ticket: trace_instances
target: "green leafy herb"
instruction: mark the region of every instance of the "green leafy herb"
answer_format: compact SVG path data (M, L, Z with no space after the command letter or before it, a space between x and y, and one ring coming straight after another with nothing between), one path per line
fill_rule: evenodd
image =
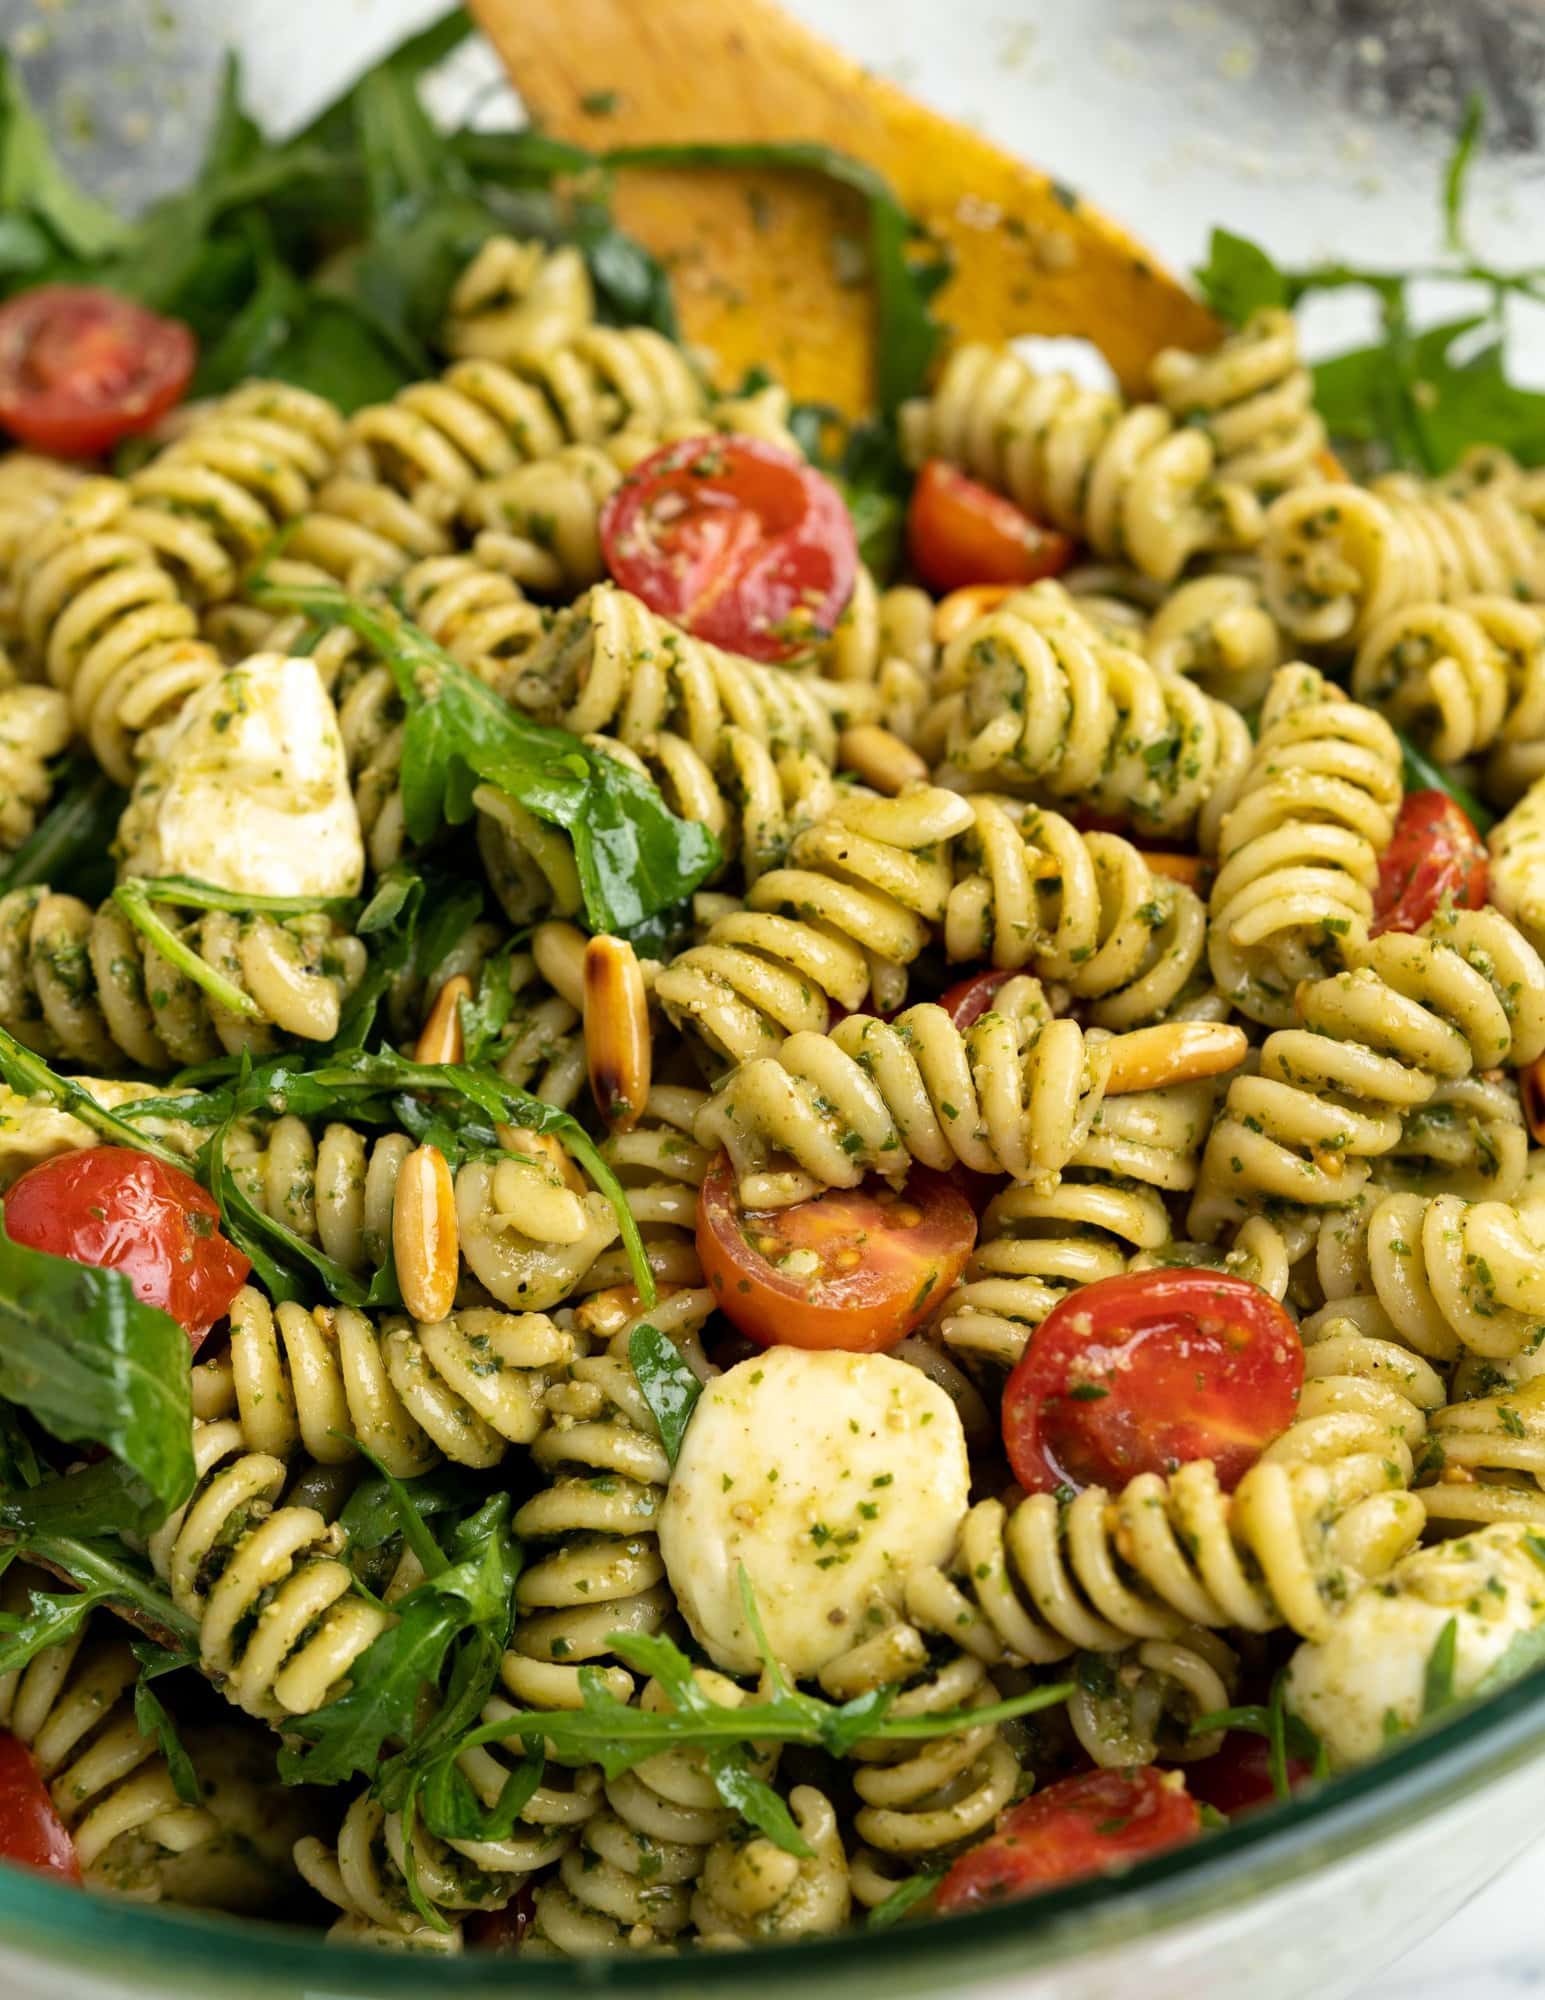
M673 1342L655 1326L644 1322L630 1336L629 1353L633 1371L658 1428L669 1461L674 1467L690 1416L702 1392L702 1386Z
M202 1795L194 1765L182 1743L171 1716L150 1683L167 1672L192 1664L187 1655L138 1639L132 1645L141 1670L134 1692L134 1718L142 1736L155 1738L167 1763L177 1796L187 1805L200 1805Z
M871 1909L867 1918L867 1929L878 1930L888 1929L929 1898L948 1872L940 1866L911 1876L901 1883L882 1901Z
M44 1060L22 1044L0 1027L0 1074L11 1088L24 1097L43 1095L111 1143L137 1148L185 1171L187 1162L173 1150L140 1130L124 1117L99 1104L78 1082L54 1072Z
M1276 1798L1284 1801L1293 1794L1287 1766L1290 1757L1309 1762L1316 1781L1329 1774L1329 1756L1323 1743L1306 1722L1285 1707L1285 1678L1279 1674L1274 1682L1269 1704L1236 1707L1212 1712L1193 1721L1188 1734L1199 1737L1220 1730L1235 1729L1267 1738L1269 1748L1268 1765Z
M38 1591L31 1594L27 1611L0 1616L0 1674L24 1664L38 1652L73 1634L93 1607L106 1603L145 1633L178 1653L195 1658L199 1639L198 1621L180 1610L148 1569L127 1554L118 1539L89 1539L51 1531L19 1530L0 1517L0 1542L71 1580L75 1593L59 1599Z
M111 890L112 870L108 855L127 796L87 759L73 759L60 777L54 805L0 871L0 893L31 885L46 885L95 903Z
M1456 1698L1454 1683L1458 1633L1457 1616L1451 1616L1442 1627L1425 1664L1423 1678L1423 1692L1420 1719L1427 1722L1453 1704Z
M813 1858L814 1852L791 1816L788 1807L770 1783L753 1770L746 1744L716 1744L708 1753L708 1767L720 1799L786 1853L803 1858Z
M459 824L472 815L472 791L479 781L490 785L571 838L590 925L606 932L635 925L678 903L705 879L722 857L711 830L670 813L657 789L624 764L594 751L568 732L525 719L389 604L370 605L330 585L282 586L259 579L250 590L261 601L298 609L327 624L345 624L373 646L390 670L408 712L403 735L401 781L405 821L410 838L423 844L444 824Z
M1471 791L1450 774L1435 764L1402 732L1397 730L1403 757L1403 782L1407 792L1427 789L1438 790L1453 800L1479 833L1484 835L1496 824L1496 817Z
M126 1275L31 1249L9 1239L0 1220L0 1394L61 1440L103 1444L130 1476L123 1487L120 1525L149 1530L186 1498L194 1483L187 1335L167 1313L140 1300Z

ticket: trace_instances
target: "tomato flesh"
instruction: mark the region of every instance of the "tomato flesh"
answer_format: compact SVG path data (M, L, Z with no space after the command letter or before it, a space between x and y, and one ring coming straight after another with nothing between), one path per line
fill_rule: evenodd
M949 1016L954 1026L963 1033L991 1009L998 990L1015 974L1009 970L989 970L971 976L954 984L941 995L939 1003Z
M858 564L856 536L846 504L834 484L792 454L755 439L734 435L694 438L668 445L639 464L602 508L599 532L608 567L615 580L659 613L704 640L760 661L785 661L832 631L853 592Z
M940 593L976 585L1025 584L1061 573L1072 560L1075 545L1067 535L1040 526L1010 500L971 479L944 460L926 461L915 482L907 514L907 545L912 564L925 583Z
M46 285L21 294L0 306L0 426L36 449L71 457L99 456L127 436L148 430L183 396L193 373L198 351L191 331L180 322L162 318L130 300L94 286Z
M1201 1811L1176 1773L1166 1774L1147 1766L1133 1771L1101 1770L1058 1781L1002 1814L993 1834L958 1858L938 1888L936 1908L950 1915L1021 1897L1073 1880L1119 1868L1195 1838L1201 1829Z
M760 1344L870 1352L892 1348L939 1305L963 1268L974 1244L977 1222L965 1195L946 1178L916 1167L900 1194L881 1183L828 1191L784 1209L748 1212L741 1206L729 1158L721 1151L709 1169L698 1202L697 1243L702 1266L720 1307L741 1333Z
M59 1155L23 1173L4 1198L4 1225L11 1240L44 1252L124 1272L141 1299L166 1311L183 1326L195 1348L214 1323L225 1315L252 1265L219 1231L220 1211L213 1198L190 1176L146 1154L125 1148L99 1147Z
M1303 1350L1293 1320L1269 1294L1235 1276L1191 1269L1159 1268L1097 1281L1066 1296L1033 1333L1004 1390L1002 1435L1015 1476L1028 1492L1120 1486L1142 1472L1167 1474L1183 1463L1210 1458L1223 1488L1231 1491L1265 1447L1292 1422L1304 1376Z
M1407 794L1402 804L1390 844L1380 861L1371 934L1417 931L1432 917L1446 897L1456 908L1479 909L1487 902L1489 850L1461 807L1443 791L1429 790Z
M0 1859L34 1871L55 1875L79 1887L82 1873L74 1844L26 1747L12 1733L0 1733Z
M1230 1817L1278 1802L1270 1768L1270 1744L1265 1737L1250 1731L1229 1731L1221 1748L1211 1757L1186 1766L1187 1785L1195 1797ZM1303 1758L1287 1757L1286 1774L1290 1792L1297 1789L1313 1775L1313 1766Z

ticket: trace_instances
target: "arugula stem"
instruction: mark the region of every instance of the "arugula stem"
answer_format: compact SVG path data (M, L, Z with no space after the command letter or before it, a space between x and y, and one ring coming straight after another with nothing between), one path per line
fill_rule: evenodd
M261 1020L261 1009L245 991L230 982L198 952L179 937L152 907L145 880L132 878L117 885L112 897L133 927L150 942L157 952L226 1010L247 1019Z
M347 918L363 908L360 897L270 896L244 891L231 891L181 874L164 877L132 877L124 886L131 886L152 903L167 903L183 907L228 911L240 914L257 913L283 917L322 913Z
M180 1154L97 1102L76 1080L56 1074L44 1060L0 1027L0 1073L10 1087L25 1096L43 1095L111 1142L149 1153L163 1162L186 1172L188 1163Z
M123 1560L122 1553L105 1544L44 1532L17 1533L0 1524L0 1542L16 1546L22 1554L46 1565L84 1591L98 1595L135 1626L164 1641L168 1638L180 1649L198 1656L200 1629L198 1621L182 1611L162 1588Z

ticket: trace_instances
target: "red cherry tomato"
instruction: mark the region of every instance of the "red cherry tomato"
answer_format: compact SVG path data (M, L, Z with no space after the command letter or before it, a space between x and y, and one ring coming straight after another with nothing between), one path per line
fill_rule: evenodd
M218 1204L192 1177L146 1154L123 1148L101 1147L59 1155L23 1173L4 1198L4 1225L11 1240L41 1251L125 1272L140 1299L166 1310L186 1330L195 1348L215 1322L224 1316L250 1269L250 1262L220 1233Z
M54 284L28 290L0 306L0 425L33 448L75 458L102 454L125 437L149 429L184 395L198 357L194 336L183 323L158 317L133 301L93 286Z
M464 1927L467 1942L471 1950L511 1956L518 1951L534 1919L535 1913L534 1894L530 1885L521 1888L511 1902L501 1909L475 1912L467 1917Z
M853 592L858 561L855 531L846 504L832 483L792 454L757 440L737 435L692 438L665 447L639 464L603 506L599 531L608 567L615 580L662 615L703 639L757 660L784 661L832 631Z
M963 1032L991 1010L996 993L1014 974L1007 970L989 970L971 976L954 984L941 995L939 1003L948 1014L954 1026Z
M1134 1771L1102 1770L1058 1781L1001 1815L994 1834L962 1855L949 1870L936 1895L936 1909L949 1915L1029 1895L1071 1880L1125 1866L1196 1837L1201 1828L1200 1809L1176 1773L1165 1774L1145 1766Z
M965 1196L944 1177L915 1167L901 1194L880 1183L830 1190L784 1209L746 1212L741 1206L728 1155L718 1154L698 1196L697 1245L702 1266L722 1310L742 1333L760 1344L870 1352L892 1348L942 1301L967 1261L975 1239L976 1219Z
M0 1859L35 1871L57 1875L78 1887L83 1880L74 1844L26 1747L11 1733L0 1733Z
M1443 791L1428 790L1407 794L1402 804L1390 844L1380 862L1371 935L1416 931L1431 918L1446 895L1459 908L1479 909L1487 900L1488 851L1484 841L1458 804Z
M1231 1817L1278 1801L1270 1770L1270 1745L1265 1737L1250 1731L1229 1731L1220 1750L1209 1758L1186 1765L1187 1786L1195 1797ZM1289 1790L1295 1790L1312 1775L1311 1763L1291 1756L1285 1761Z
M907 541L911 562L925 583L940 593L974 585L999 583L1025 584L1061 573L1073 559L1074 543L1065 534L1041 527L1011 501L972 479L941 459L925 462L915 483L907 515Z
M1028 1492L1121 1485L1141 1472L1167 1473L1183 1462L1212 1459L1224 1490L1230 1490L1293 1417L1305 1373L1302 1346L1292 1319L1265 1291L1235 1276L1190 1269L1160 1268L1096 1281L1064 1297L1035 1331L1006 1384L1002 1406L1004 1442L1015 1476Z

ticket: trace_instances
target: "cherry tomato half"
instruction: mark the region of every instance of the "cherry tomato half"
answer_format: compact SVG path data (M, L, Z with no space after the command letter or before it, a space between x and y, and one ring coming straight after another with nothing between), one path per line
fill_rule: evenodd
M925 583L941 593L979 584L1024 584L1059 574L1071 562L1075 546L1067 535L1040 526L1010 500L963 474L947 462L937 459L926 462L917 476L907 514L907 545L912 564Z
M463 1923L468 1946L474 1951L513 1956L519 1949L535 1917L534 1892L528 1884L520 1889L512 1900L501 1909L472 1912Z
M1270 1745L1265 1737L1250 1731L1229 1731L1221 1748L1212 1757L1186 1765L1187 1784L1194 1797L1233 1817L1278 1801L1270 1770ZM1312 1765L1302 1758L1287 1757L1286 1774L1290 1790L1295 1790L1312 1775Z
M854 527L845 502L831 481L790 453L755 439L734 435L693 438L668 445L640 463L602 507L599 530L608 568L616 581L676 625L729 650L764 661L784 661L832 631L853 592L859 562Z
M12 1733L0 1733L0 1859L31 1870L58 1875L78 1887L83 1879L74 1844L26 1747Z
M1133 1771L1101 1770L1058 1781L1001 1815L994 1833L958 1858L936 1892L936 1909L950 1915L1021 1897L1082 1877L1122 1867L1196 1837L1202 1828L1200 1810L1178 1774L1143 1767Z
M1015 974L1005 969L984 971L957 982L941 994L939 1003L948 1014L954 1026L963 1032L972 1026L992 1008L996 992Z
M828 1191L784 1209L748 1212L742 1209L728 1155L718 1154L698 1196L697 1245L704 1272L722 1310L741 1332L760 1344L870 1352L892 1348L942 1301L967 1261L975 1240L976 1219L965 1196L944 1177L916 1167L899 1195L881 1182Z
M125 437L148 429L184 395L198 354L193 334L183 323L159 317L131 300L97 287L57 284L26 291L0 306L0 425L33 448L70 457L89 457L105 452Z
M1266 1292L1236 1276L1190 1269L1158 1268L1096 1281L1064 1297L1035 1331L1006 1384L1002 1406L1004 1441L1015 1476L1027 1491L1054 1491L1061 1485L1118 1487L1142 1472L1168 1473L1181 1463L1210 1458L1224 1490L1230 1490L1294 1416L1304 1374L1303 1350L1293 1320Z
M24 1173L4 1197L4 1230L16 1243L83 1263L118 1269L129 1278L138 1297L166 1311L184 1327L195 1347L228 1309L252 1265L219 1231L220 1212L213 1198L188 1175L142 1152L106 1146L58 1155Z
M1408 794L1402 803L1390 844L1380 862L1371 935L1416 931L1429 920L1447 895L1458 908L1479 909L1487 900L1488 849L1460 806L1442 790L1428 790Z

